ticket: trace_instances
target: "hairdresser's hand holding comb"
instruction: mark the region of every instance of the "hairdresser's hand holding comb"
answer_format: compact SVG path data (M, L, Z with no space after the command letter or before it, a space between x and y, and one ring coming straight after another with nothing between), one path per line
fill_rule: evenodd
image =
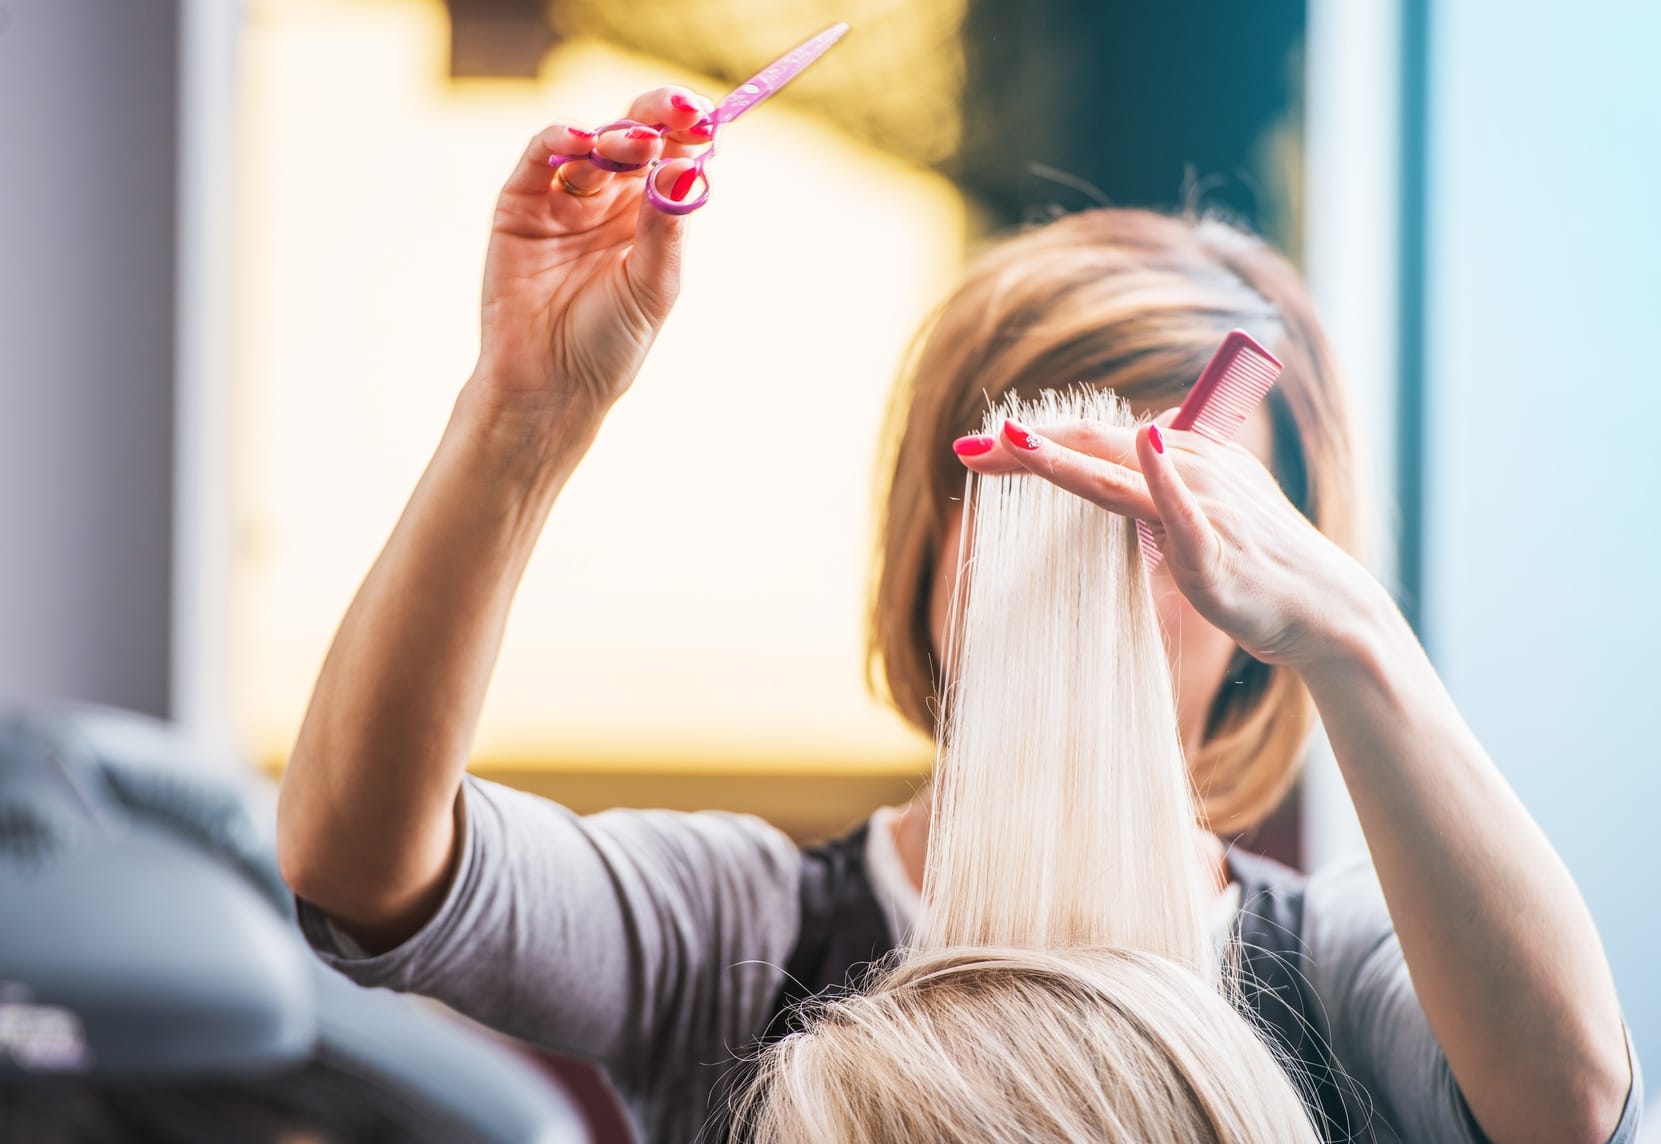
M1384 592L1367 570L1313 526L1286 497L1274 477L1257 457L1240 445L1219 443L1200 434L1159 427L1176 413L1172 409L1152 425L1134 429L1087 422L1030 428L1011 423L987 452L961 457L968 467L982 473L1029 471L1106 509L1149 522L1166 557L1161 565L1198 612L1258 660L1304 669L1342 652L1346 635L1340 625Z
M1153 425L1133 430L1077 422L1031 429L1010 423L999 440L965 437L957 445L966 465L981 473L1031 472L1114 512L1147 520L1165 555L1154 586L1167 574L1199 614L1259 660L1291 666L1307 685L1360 819L1418 997L1464 1098L1489 1140L1608 1140L1634 1083L1612 978L1587 907L1562 862L1462 718L1411 629L1380 584L1297 511L1261 462L1243 447Z

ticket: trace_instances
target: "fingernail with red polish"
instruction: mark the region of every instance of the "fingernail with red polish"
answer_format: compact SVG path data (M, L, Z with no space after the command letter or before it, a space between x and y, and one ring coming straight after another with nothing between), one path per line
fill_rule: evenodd
M638 126L629 129L626 133L626 138L633 140L654 140L659 138L659 133L651 128L643 126Z
M1148 438L1156 453L1163 454L1164 450L1164 445L1162 436L1157 425L1150 424L1148 427Z
M583 139L592 139L596 137L594 132L568 126L567 130L569 134L576 138Z
M958 456L965 457L979 456L990 452L995 446L995 442L992 437L984 435L970 435L958 438L953 443L953 450Z
M675 180L669 192L670 199L677 202L682 201L695 183L698 176L698 167L688 167Z
M671 96L670 100L671 106L680 111L697 111L696 105L684 95L676 94Z
M695 138L705 140L713 138L714 130L713 125L706 122L700 122L685 129L684 133Z
M1005 438L1013 445L1024 450L1033 451L1039 448L1040 440L1036 435L1012 419L1007 419L1003 430Z

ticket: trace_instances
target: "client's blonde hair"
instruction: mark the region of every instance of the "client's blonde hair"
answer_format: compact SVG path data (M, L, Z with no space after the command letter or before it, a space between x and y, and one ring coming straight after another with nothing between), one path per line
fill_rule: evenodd
M1064 951L962 948L911 953L869 993L827 1004L809 1028L769 1049L755 1103L740 1120L759 1144L882 1144L957 1141L1033 1144L1091 1141L1138 1144L1311 1144L1318 1139L1289 1082L1247 1023L1194 974L1158 956L1119 949Z
M738 1130L762 1142L859 1144L914 1140L1294 1143L1317 1140L1302 1103L1263 1040L1226 999L1205 909L1215 890L1195 841L1195 801L1178 739L1169 673L1132 523L1024 474L970 480L962 567L955 596L936 794L924 885L925 918L915 941L866 993L828 1002L808 1015L807 1027L765 1050L758 1080L739 1109ZM986 430L996 433L1007 415L1034 424L1085 417L1127 425L1131 415L1111 393L1081 389L1006 403L986 416Z

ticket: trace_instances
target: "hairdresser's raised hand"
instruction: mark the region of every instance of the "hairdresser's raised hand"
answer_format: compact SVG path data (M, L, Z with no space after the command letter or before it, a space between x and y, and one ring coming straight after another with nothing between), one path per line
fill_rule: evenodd
M1172 409L1153 426L1134 428L1079 422L1030 429L1010 422L1001 438L973 437L959 441L959 453L967 467L986 474L1027 470L1112 511L1149 521L1165 556L1154 582L1168 576L1203 616L1257 659L1303 669L1344 653L1347 621L1362 610L1356 605L1381 591L1365 568L1315 528L1285 496L1272 474L1250 451L1236 444L1221 444L1199 434L1158 428L1176 413Z
M664 196L680 199L692 189L686 156L708 141L690 128L712 110L712 103L684 89L666 86L638 97L627 115L639 123L668 125L667 135L648 128L625 128L596 135L583 127L555 123L533 138L497 200L484 274L480 359L470 388L488 403L538 415L597 419L629 385L676 298L679 286L681 235L685 220L658 211L643 200L644 178L653 177ZM612 173L584 159L550 169L550 155L592 152L617 163L632 164L667 158L654 172Z

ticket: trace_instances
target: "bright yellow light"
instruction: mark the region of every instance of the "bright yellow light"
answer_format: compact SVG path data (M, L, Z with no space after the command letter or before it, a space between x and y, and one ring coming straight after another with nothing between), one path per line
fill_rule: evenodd
M963 205L949 184L774 103L730 129L711 168L714 202L692 219L683 297L652 358L557 504L517 603L477 751L481 757L672 764L893 766L927 757L926 747L865 694L862 644L874 450L886 393L905 343L962 263ZM423 467L477 351L477 290L495 190L532 134L555 117L594 122L617 116L636 91L689 78L593 43L569 43L549 57L539 82L451 82L445 74L447 32L442 5L374 0L251 4L245 33L239 129L236 504L242 541L237 567L236 689L251 750L286 755L330 634Z

